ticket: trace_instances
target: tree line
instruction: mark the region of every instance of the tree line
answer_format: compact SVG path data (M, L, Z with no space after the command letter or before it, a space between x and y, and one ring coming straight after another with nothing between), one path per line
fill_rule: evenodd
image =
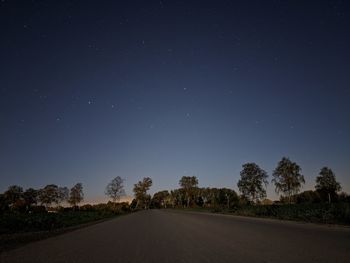
M302 168L296 163L291 161L289 158L283 157L278 163L272 174L273 178L271 182L275 185L275 189L276 193L281 194L281 200L285 200L289 203L292 203L305 182L305 177L301 174ZM261 199L266 198L266 190L268 174L255 163L247 163L242 166L243 168L240 174L241 177L237 185L244 198L256 203L260 201ZM322 200L327 199L329 203L337 197L337 193L342 190L339 182L337 182L334 172L329 167L322 167L316 180L315 190Z
M268 173L253 162L243 164L240 174L240 178L237 184L240 194L239 196L233 189L225 188L202 188L198 187L198 178L195 176L183 176L179 181L180 188L168 191L168 190L157 191L152 197L148 192L153 183L151 177L146 177L135 184L133 188L134 198L129 206L134 209L162 208L173 207L189 207L193 206L206 207L214 207L219 206L229 208L239 204L259 204L270 203L266 201L266 188L268 184ZM336 179L334 172L329 167L323 167L316 178L315 191L306 191L299 193L305 181L301 167L296 163L291 161L289 158L283 157L278 163L276 168L273 170L271 182L275 185L275 192L281 195L280 201L284 203L305 203L326 202L330 203L339 199L344 200L349 200L349 196L344 193L338 194L341 190L341 185ZM72 207L76 207L84 198L82 183L78 183L70 189L52 184L48 185L43 188L38 190L31 188L24 191L22 187L15 185L9 187L7 191L0 195L0 210L16 209L23 211L29 211L35 206L40 205L46 209L53 204L57 206L64 202L68 202ZM117 176L106 186L105 193L114 203L120 201L121 197L125 196L124 181L120 176Z
M41 189L37 189L29 188L24 191L24 190L21 186L15 185L10 186L3 194L0 194L0 211L12 210L23 211L27 212L32 210L39 206L46 210L50 206L54 204L57 206L64 202L67 202L74 207L75 207L83 200L84 196L82 183L77 183L70 189L67 187L60 187L54 184L50 184Z
M147 192L152 184L152 179L147 177L135 184L133 189L134 195L134 199L131 206L135 208L164 207L189 207L193 206L208 207L220 206L229 208L238 204L259 204L266 203L266 190L268 183L268 173L255 163L244 163L240 174L240 178L237 184L240 194L239 196L233 189L223 188L198 188L198 178L194 176L183 176L179 181L180 188L169 191L165 189L154 194L152 198ZM341 185L336 179L334 172L329 167L323 167L316 178L315 191L306 191L299 193L302 187L305 183L305 179L301 172L302 168L297 164L284 156L278 163L276 168L273 170L271 182L274 184L276 193L280 194L280 202L287 203L307 203L326 202L330 203L337 200L349 200L349 196L344 193L338 194L341 190Z

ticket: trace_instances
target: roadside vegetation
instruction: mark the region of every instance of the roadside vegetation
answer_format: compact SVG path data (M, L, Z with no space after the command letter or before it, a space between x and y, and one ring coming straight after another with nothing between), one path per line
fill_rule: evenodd
M22 187L15 185L11 186L2 194L0 194L0 234L6 234L26 232L46 231L50 231L79 225L103 219L130 212L130 207L128 203L124 202L121 203L117 202L124 193L123 186L123 180L117 177L106 187L106 193L114 200L105 204L99 204L93 205L87 204L79 206L84 197L82 184L78 183L70 189L52 184L48 185L41 189L36 189L30 188L24 191ZM70 206L62 206L62 204L67 204Z
M112 200L105 204L89 205L79 205L84 199L83 186L80 182L70 188L50 184L40 189L29 188L25 190L21 187L16 185L10 186L4 193L0 194L0 235L29 232L50 231L67 228L139 210L152 208L159 209L168 208L215 212L246 216L251 216L336 224L350 224L350 196L341 191L341 185L336 179L334 172L328 167L321 168L315 183L315 189L301 192L305 179L300 166L284 156L278 163L272 174L271 182L275 187L276 193L280 193L280 199L276 201L268 200L266 194L266 187L269 183L267 172L254 163L243 164L237 184L240 193L228 188L219 188L199 187L198 177L192 176L183 176L179 181L179 189L158 191L152 196L148 193L153 183L152 178L146 177L135 184L133 188L134 198L131 203L119 203L121 197L125 195L124 184L124 179L118 176L106 185L105 194Z
M272 174L273 178L271 182L274 184L276 193L280 193L280 199L277 201L272 201L266 198L266 187L268 183L268 174L255 163L247 163L242 165L242 169L237 186L240 192L238 195L233 189L223 188L202 188L198 187L198 179L194 176L183 176L178 183L181 188L169 191L165 190L157 192L149 202L149 208L172 208L196 211L207 211L217 213L227 213L236 215L247 216L271 218L309 222L333 224L343 224L350 225L350 196L341 191L341 185L336 179L335 175L331 169L327 167L323 167L320 171L316 179L315 190L311 190L300 192L305 180L300 166L288 158L284 157L278 163Z
M15 185L11 186L2 194L0 194L0 252L17 247L24 244L76 229L96 222L131 212L129 204L125 202L117 202L124 193L123 186L123 181L119 176L110 182L106 188L106 194L114 201L111 202L93 205L87 204L78 206L84 200L83 187L82 183L78 183L70 189L52 184L46 186L41 189L36 189L30 188L24 191L22 187Z
M45 210L35 211L28 213L15 212L5 213L0 217L0 234L6 234L22 232L48 231L70 227L108 218L129 212L129 207L128 203L121 203L115 204L110 202L106 204L92 205L84 205L76 209L59 207L54 210L50 210L50 212L46 212Z

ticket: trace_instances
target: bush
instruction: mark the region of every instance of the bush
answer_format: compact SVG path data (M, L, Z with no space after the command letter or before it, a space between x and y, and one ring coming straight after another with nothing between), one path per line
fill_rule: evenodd
M0 215L0 234L8 233L40 231L47 231L62 228L73 226L115 216L121 214L131 212L128 203L114 203L110 202L106 204L90 205L85 205L74 209L72 208L66 208L60 207L56 209L51 209L48 213L44 207L38 206L33 208L29 213L21 213L17 211L8 211Z
M313 204L300 204L278 205L246 205L238 207L236 210L231 210L234 214L246 216L250 216L265 217L282 219L289 220L294 220L310 222L327 223L350 224L350 203L336 203L332 204L322 203L315 203Z

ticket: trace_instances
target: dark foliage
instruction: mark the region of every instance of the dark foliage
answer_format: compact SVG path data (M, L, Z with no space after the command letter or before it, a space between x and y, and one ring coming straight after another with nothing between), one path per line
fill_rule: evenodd
M45 207L36 207L37 212L23 213L9 211L0 215L0 234L8 233L21 232L42 231L46 231L73 226L111 217L130 212L130 206L126 203L114 203L110 202L106 204L90 205L86 205L79 207L79 211L72 208L58 208L52 212L46 212Z

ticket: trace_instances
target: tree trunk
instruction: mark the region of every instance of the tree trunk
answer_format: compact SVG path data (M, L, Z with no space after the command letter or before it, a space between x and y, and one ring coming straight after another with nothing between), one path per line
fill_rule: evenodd
M331 195L332 194L328 193L328 202L331 203Z

